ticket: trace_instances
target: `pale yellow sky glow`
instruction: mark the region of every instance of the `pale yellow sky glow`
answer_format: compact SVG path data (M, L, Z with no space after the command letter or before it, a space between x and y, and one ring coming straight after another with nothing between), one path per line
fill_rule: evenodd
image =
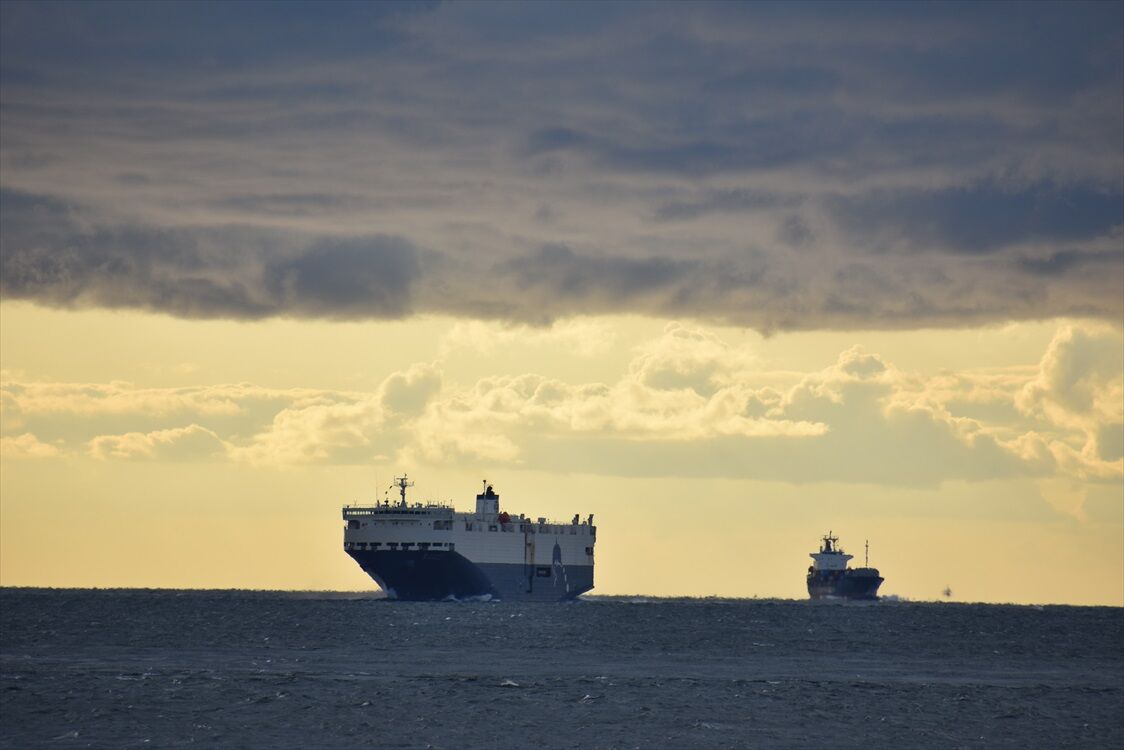
M1124 605L1124 372L1121 330L1101 323L1067 319L972 329L783 333L768 338L744 329L642 317L586 317L537 328L434 317L367 323L187 321L143 313L50 310L27 303L0 304L3 451L0 478L0 583L9 586L134 586L368 590L375 586L342 551L341 504L378 498L396 473L416 476L418 499L450 500L467 509L482 477L494 482L507 509L532 515L596 514L599 538L595 594L802 597L808 553L829 528L858 556L869 538L872 561L886 576L883 594L934 600L947 584L957 600Z

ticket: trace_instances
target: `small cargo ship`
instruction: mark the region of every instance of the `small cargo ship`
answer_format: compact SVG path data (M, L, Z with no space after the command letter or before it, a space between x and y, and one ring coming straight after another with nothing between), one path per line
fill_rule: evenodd
M830 532L821 539L821 545L818 553L809 553L814 563L808 568L807 581L808 592L811 599L833 598L859 600L876 600L878 590L884 579L880 575L878 569L869 567L869 542L866 546L866 559L862 568L848 568L847 563L853 556L845 553L838 545L838 539Z
M424 601L478 599L517 601L568 601L593 588L595 532L592 513L582 520L577 513L569 523L552 522L543 517L533 518L500 510L499 496L487 481L476 498L475 512L458 512L449 504L407 502L406 491L412 484L405 475L394 482L401 499L366 505L343 507L344 550L393 600Z

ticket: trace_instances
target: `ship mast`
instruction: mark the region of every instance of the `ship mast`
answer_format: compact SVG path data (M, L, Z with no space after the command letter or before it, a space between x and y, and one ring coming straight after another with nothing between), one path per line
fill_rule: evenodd
M403 508L407 506L406 495L406 488L414 486L414 482L408 480L408 475L404 475L401 477L395 477L395 485L400 489L401 500L399 505Z
M865 540L864 567L869 567L869 540Z

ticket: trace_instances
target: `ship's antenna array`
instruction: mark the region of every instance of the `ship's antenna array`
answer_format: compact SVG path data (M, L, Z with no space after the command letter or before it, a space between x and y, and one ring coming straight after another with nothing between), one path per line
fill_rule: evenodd
M408 475L404 475L401 477L395 477L395 485L400 489L401 502L400 503L401 507L407 507L406 494L407 488L414 486L414 482L408 480Z

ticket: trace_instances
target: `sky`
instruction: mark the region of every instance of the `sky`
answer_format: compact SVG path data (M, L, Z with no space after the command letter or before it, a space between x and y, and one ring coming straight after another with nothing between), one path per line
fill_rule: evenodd
M377 500L398 474L414 477L416 498L450 501L467 511L483 477L495 485L507 510L564 519L594 512L599 530L595 593L803 598L807 555L829 529L860 559L867 539L886 594L931 601L947 586L958 601L1124 605L1124 3L867 4L863 3L1 3L0 10L0 585L373 590L375 586L342 551L341 504Z

